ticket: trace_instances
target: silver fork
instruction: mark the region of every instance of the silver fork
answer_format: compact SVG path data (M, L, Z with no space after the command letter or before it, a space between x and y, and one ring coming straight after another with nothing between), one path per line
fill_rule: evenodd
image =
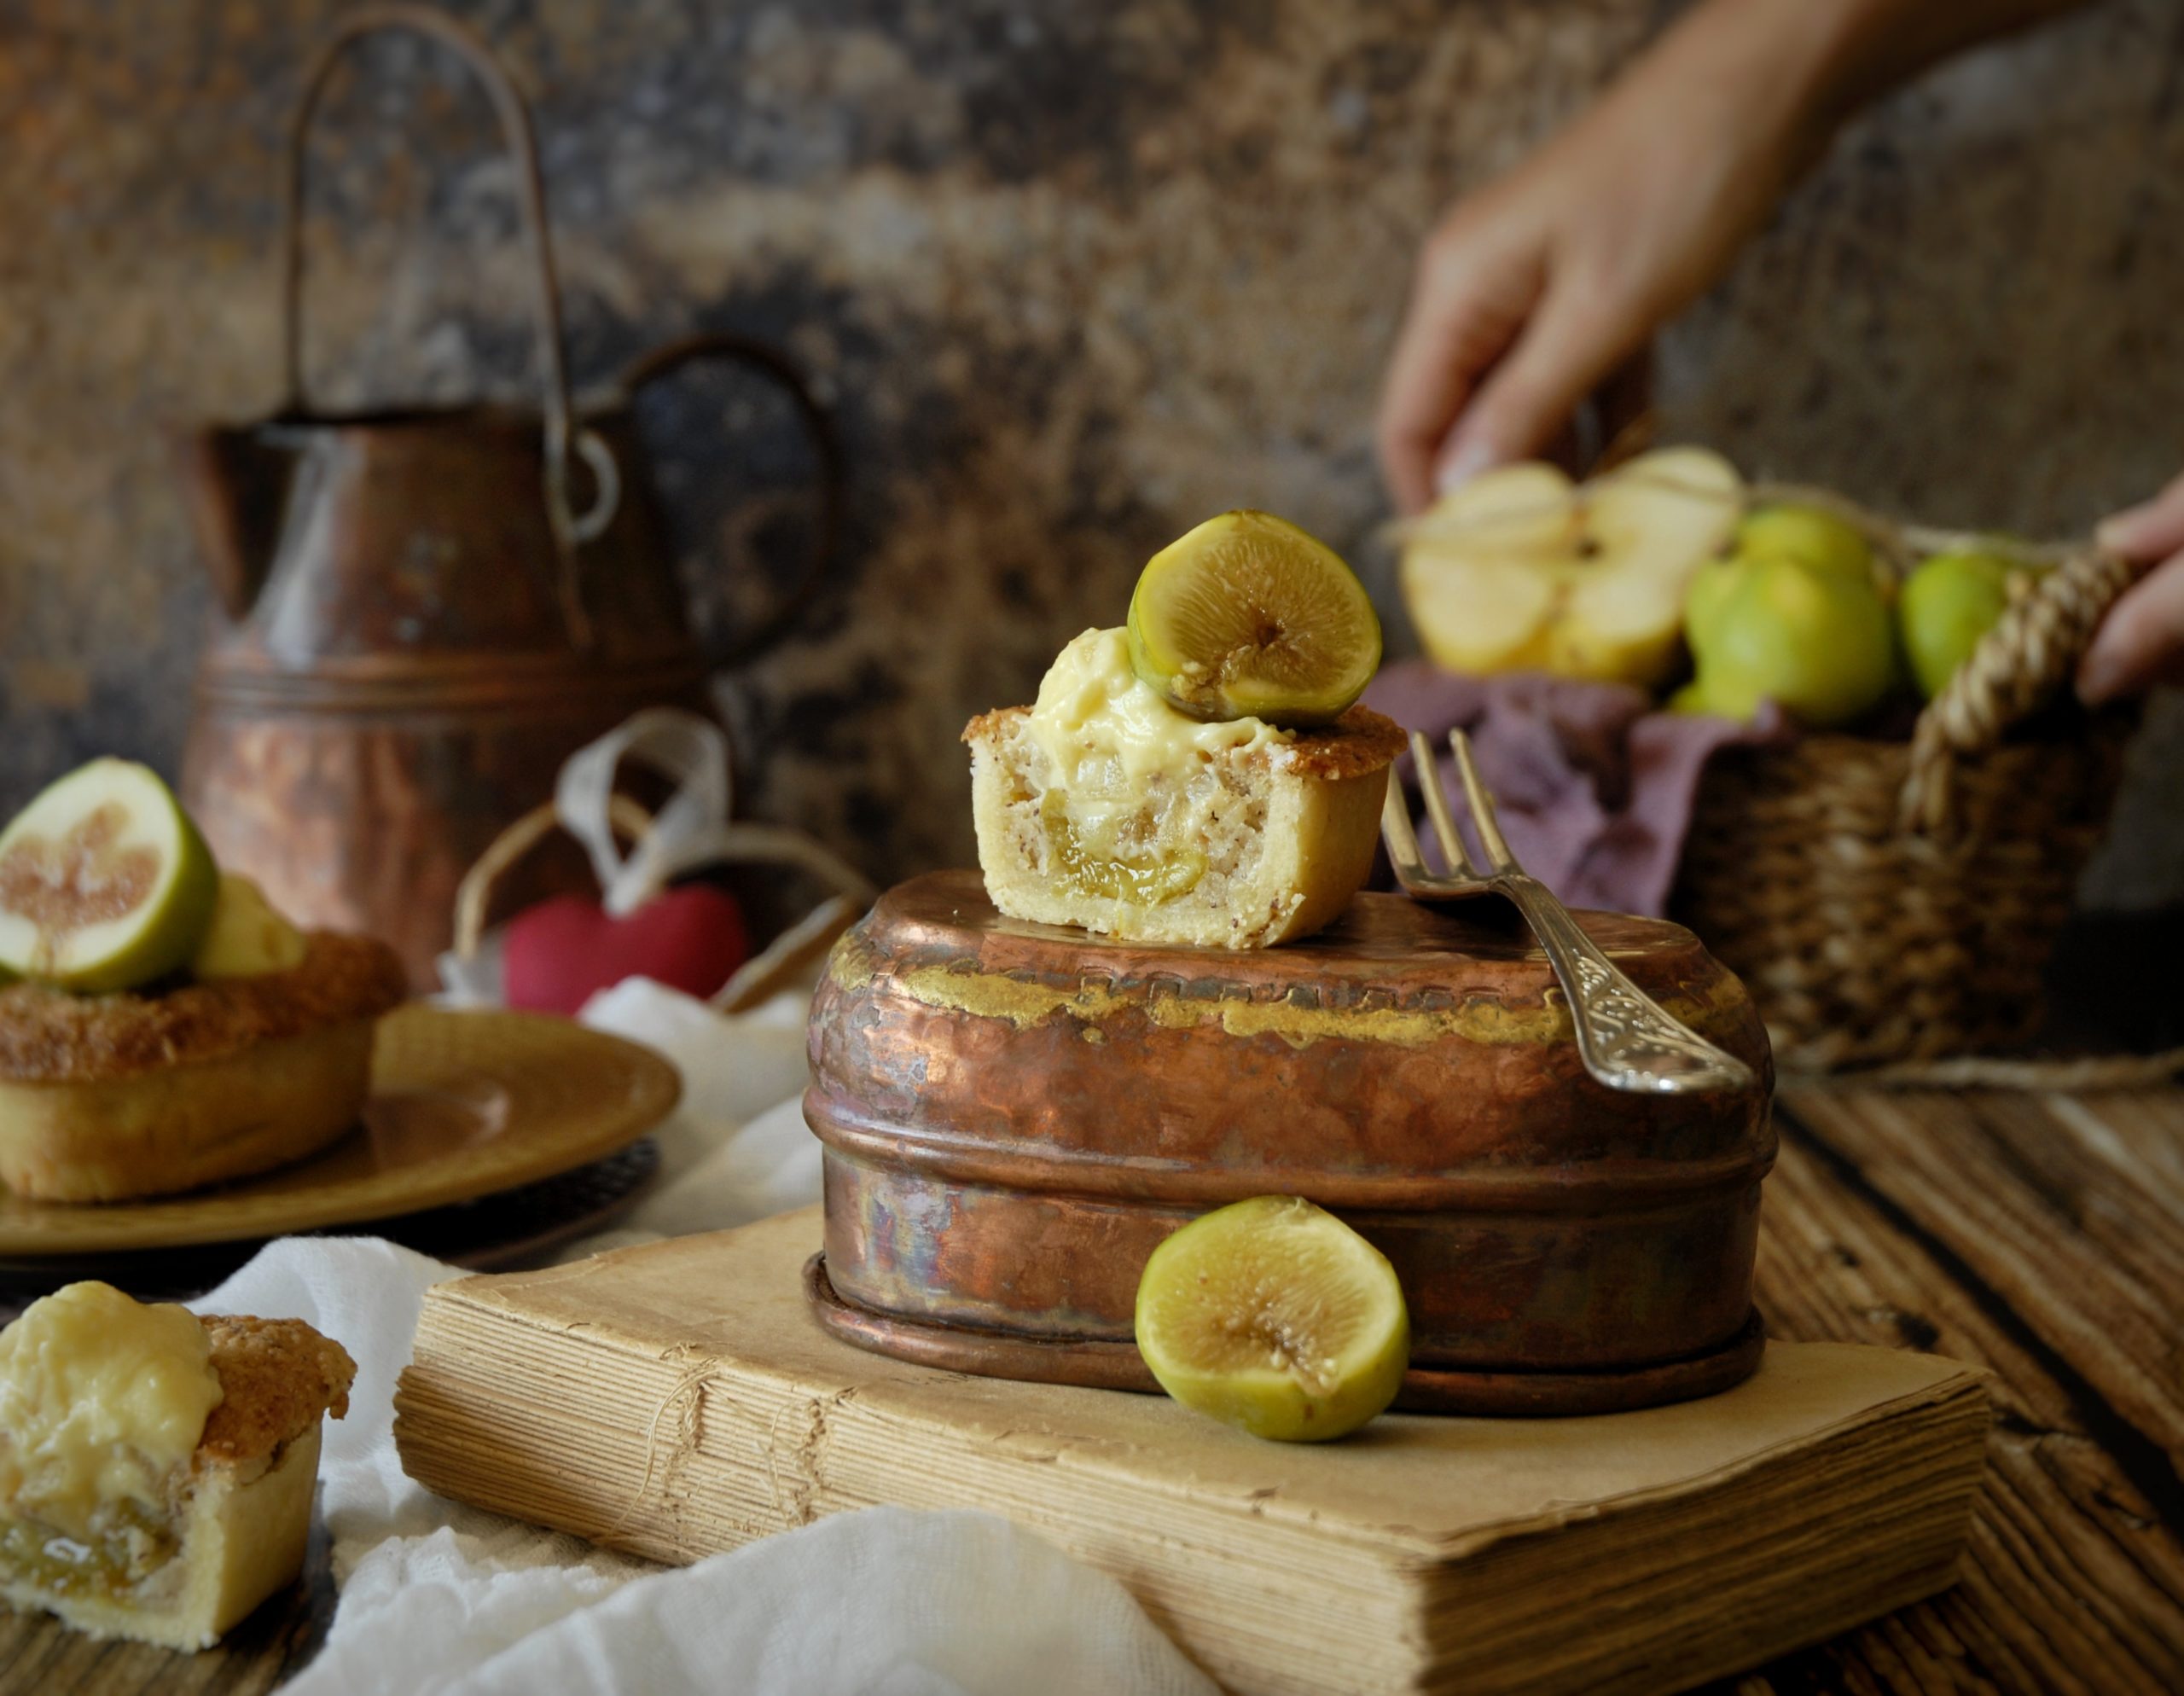
M1431 742L1421 732L1409 732L1411 748L1427 811L1451 876L1432 874L1422 861L1401 785L1390 777L1381 831L1398 881L1408 896L1425 902L1465 898L1489 893L1502 895L1516 904L1545 951L1570 1006L1580 1055L1589 1072L1600 1082L1618 1090L1669 1094L1751 1088L1754 1075L1745 1063L1703 1038L1661 1008L1614 966L1550 890L1522 871L1499 831L1492 799L1480 781L1465 731L1455 729L1449 736L1488 868L1476 868L1462 840L1441 787Z

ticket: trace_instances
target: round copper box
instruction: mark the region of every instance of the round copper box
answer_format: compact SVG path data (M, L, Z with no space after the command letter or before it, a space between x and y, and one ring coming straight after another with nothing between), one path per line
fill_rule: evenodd
M1020 1379L1153 1390L1131 1340L1134 1298L1144 1261L1164 1236L1205 1210L1258 1194L1302 1194L1342 1216L1390 1257L1412 1315L1413 1357L1402 1407L1487 1414L1600 1412L1711 1393L1750 1374L1764 1340L1751 1302L1761 1182L1774 1156L1767 1038L1742 984L1677 925L1590 912L1581 921L1633 979L1681 1018L1755 1067L1753 1090L1677 1097L1612 1092L1583 1073L1551 969L1513 911L1494 898L1431 909L1395 896L1361 894L1339 924L1315 939L1260 952L1137 947L1000 917L974 871L929 874L895 888L836 948L811 1010L806 1120L825 1144L825 1249L806 1271L814 1310L828 1329L866 1348L939 1367Z

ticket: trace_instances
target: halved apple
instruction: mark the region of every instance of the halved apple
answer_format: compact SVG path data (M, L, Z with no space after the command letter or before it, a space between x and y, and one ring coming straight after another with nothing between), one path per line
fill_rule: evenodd
M1489 471L1443 498L1413 529L1401 562L1403 591L1422 643L1437 663L1453 670L1480 673L1533 669L1569 677L1656 686L1675 665L1687 588L1693 576L1732 537L1740 515L1744 485L1723 457L1703 448L1677 446L1641 456L1582 486L1550 464L1525 462Z

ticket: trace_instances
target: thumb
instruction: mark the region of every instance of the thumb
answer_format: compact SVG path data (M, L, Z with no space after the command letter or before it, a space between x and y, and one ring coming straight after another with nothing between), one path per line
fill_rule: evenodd
M1567 288L1550 292L1518 341L1487 376L1458 420L1436 467L1439 485L1450 487L1491 465L1538 455L1570 420L1583 399L1611 374L1643 337L1643 327L1622 325L1583 293Z
M2131 560L2155 561L2184 549L2184 476L2178 476L2152 499L2109 517L2099 526L2096 534L2100 545Z

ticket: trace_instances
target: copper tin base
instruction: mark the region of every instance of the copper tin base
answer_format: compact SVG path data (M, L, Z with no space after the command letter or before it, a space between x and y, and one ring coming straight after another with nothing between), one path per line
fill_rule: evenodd
M1727 1386L1757 1364L1751 1291L1761 1180L1774 1158L1765 1034L1740 984L1678 926L1606 915L1583 915L1588 930L1654 998L1754 1066L1759 1088L1690 1098L1617 1094L1583 1074L1548 964L1513 916L1493 900L1432 911L1396 897L1365 895L1321 938L1259 953L1133 947L1000 918L974 873L942 873L899 886L837 948L812 1009L807 1120L826 1145L825 1323L861 1346L994 1375L1148 1386L1130 1339L1136 1283L1153 1247L1200 1211L1257 1194L1303 1194L1343 1216L1391 1257L1411 1307L1414 1404L1466 1412L1589 1412L1677 1399Z
M1598 1414L1702 1397L1731 1387L1755 1371L1766 1344L1763 1322L1756 1310L1729 1341L1696 1356L1641 1368L1561 1372L1409 1369L1394 1406L1403 1411L1502 1417ZM1132 1344L1062 1338L1037 1339L910 1320L870 1311L845 1301L831 1286L823 1253L812 1256L804 1269L806 1297L819 1323L830 1333L858 1347L936 1368L1014 1379L1144 1393L1159 1393L1161 1388Z

